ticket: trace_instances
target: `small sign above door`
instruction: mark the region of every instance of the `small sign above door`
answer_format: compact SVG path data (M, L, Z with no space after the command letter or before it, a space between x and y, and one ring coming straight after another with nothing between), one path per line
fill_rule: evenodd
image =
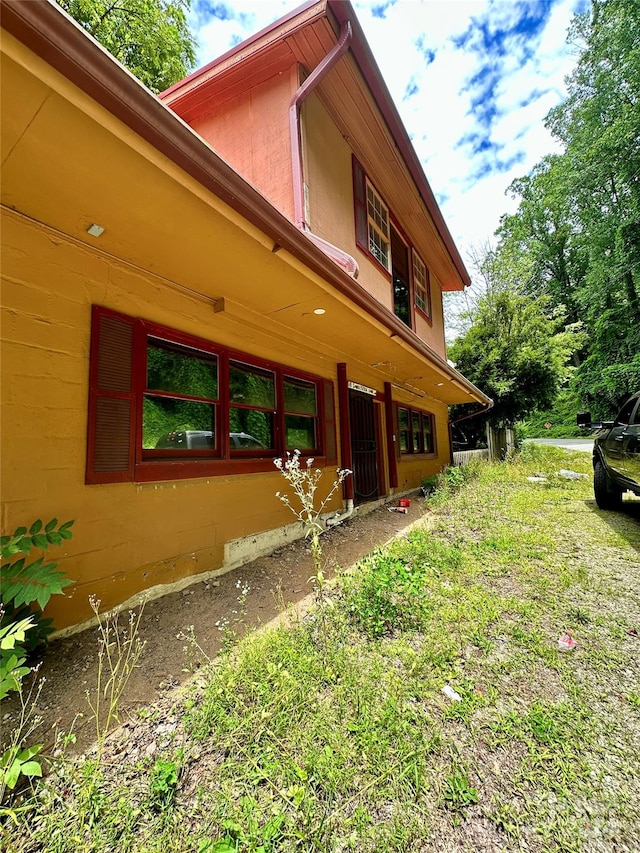
M369 387L355 382L349 381L348 384L348 389L352 390L367 394L371 396L376 396L377 390Z

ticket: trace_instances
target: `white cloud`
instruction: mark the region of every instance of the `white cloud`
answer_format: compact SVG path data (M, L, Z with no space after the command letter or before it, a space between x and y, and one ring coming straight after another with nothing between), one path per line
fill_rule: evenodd
M492 236L502 213L514 211L515 203L504 194L507 187L516 178L527 173L546 154L558 150L543 123L549 109L560 102L565 93L564 80L575 62L575 52L565 44L566 32L574 13L584 8L586 0L394 0L354 0L356 14L435 193L441 201L444 217L463 255L470 245L482 243ZM213 0L194 0L200 46L199 61L202 65L229 49L240 38L246 38L296 7L296 0L230 0L226 3Z

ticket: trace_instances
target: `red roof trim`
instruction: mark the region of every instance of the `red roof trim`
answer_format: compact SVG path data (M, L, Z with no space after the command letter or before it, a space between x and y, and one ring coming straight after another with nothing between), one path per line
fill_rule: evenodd
M318 18L324 14L324 3L314 0L310 0L243 41L235 45L226 52L190 74L158 95L162 100L187 84L202 76L206 77L209 71L253 44L269 33L285 25L290 21L314 6L319 6Z

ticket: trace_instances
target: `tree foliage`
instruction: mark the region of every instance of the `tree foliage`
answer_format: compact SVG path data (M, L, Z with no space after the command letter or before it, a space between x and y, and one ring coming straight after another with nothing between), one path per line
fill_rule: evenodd
M195 41L189 29L187 18L191 0L56 0L60 5L85 29L138 78L154 92L161 92L187 75L195 61Z
M580 47L579 59L568 81L568 99L549 113L546 125L563 146L563 153L543 159L529 175L514 182L510 189L519 202L517 213L502 218L497 253L518 253L529 262L530 277L525 282L525 291L535 297L543 294L574 323L581 323L587 333L583 350L575 353L576 372L575 387L586 404L601 416L613 414L620 400L640 387L640 40L640 4L635 0L593 0L591 12L575 18L568 38Z
M480 300L471 325L466 334L454 342L449 352L458 369L493 399L495 404L488 417L491 423L511 425L536 409L550 405L567 373L567 362L577 343L575 334L563 328L562 316L553 318L548 312L550 299L546 296L533 298L508 287L488 291Z

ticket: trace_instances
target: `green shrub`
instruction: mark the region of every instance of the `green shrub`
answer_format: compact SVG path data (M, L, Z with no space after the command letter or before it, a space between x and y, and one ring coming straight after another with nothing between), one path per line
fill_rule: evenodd
M159 759L155 762L151 773L150 786L150 798L152 806L156 811L162 811L172 806L176 795L180 771L180 766L183 756L183 750L178 750L177 761L167 761Z
M425 596L425 570L419 566L414 566L391 554L378 553L364 562L357 573L344 579L343 604L350 620L360 631L372 638L382 637L396 630L418 629L424 625L427 615Z
M64 573L58 570L55 562L45 563L44 555L33 561L28 561L27 557L34 548L45 551L52 545L60 545L63 541L72 539L71 527L74 522L69 521L59 525L56 517L44 525L38 518L29 529L19 526L12 535L5 535L0 538L0 553L3 560L0 571L1 601L3 610L0 629L32 617L33 623L20 645L28 653L44 642L52 630L51 621L41 615L52 595L61 593L72 581L64 577Z
M36 520L29 529L19 526L13 534L0 537L0 552L2 560L0 575L0 700L10 692L19 693L22 710L19 724L11 734L9 743L0 756L0 803L4 798L5 792L14 790L20 779L42 775L41 764L33 758L42 750L42 745L24 746L24 742L39 723L33 712L42 681L34 693L34 685L23 697L23 680L33 669L26 664L29 654L45 641L51 630L51 620L43 618L42 611L52 596L71 583L57 567L57 563L46 563L43 556L31 561L27 559L33 548L45 551L52 545L58 545L72 537L71 530L72 520L58 526L58 521L54 517L45 526L41 520ZM12 813L11 809L0 809L0 816Z

